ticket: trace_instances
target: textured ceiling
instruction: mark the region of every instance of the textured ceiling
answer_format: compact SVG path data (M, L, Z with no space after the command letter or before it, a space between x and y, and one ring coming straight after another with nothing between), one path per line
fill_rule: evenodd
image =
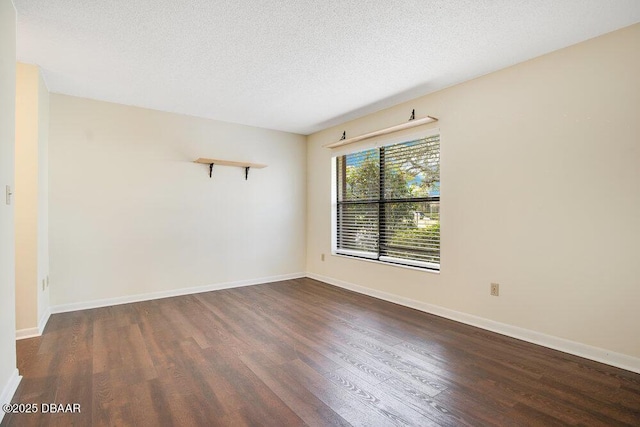
M305 134L414 98L640 21L640 1L636 0L323 0L101 0L13 0L18 13L18 60L41 66L49 89L54 92Z

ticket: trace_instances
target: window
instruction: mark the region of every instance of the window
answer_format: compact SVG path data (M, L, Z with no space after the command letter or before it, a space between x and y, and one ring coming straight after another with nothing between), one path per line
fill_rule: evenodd
M424 138L366 150L336 157L336 204L335 253L393 263L439 270L440 264L440 166L439 134Z

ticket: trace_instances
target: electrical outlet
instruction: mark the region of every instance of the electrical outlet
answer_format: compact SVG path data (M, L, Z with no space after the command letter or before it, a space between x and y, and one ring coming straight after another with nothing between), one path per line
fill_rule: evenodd
M325 261L325 254L323 254L325 253L321 254L321 261Z
M499 284L497 283L491 283L490 288L490 294L493 296L499 296Z

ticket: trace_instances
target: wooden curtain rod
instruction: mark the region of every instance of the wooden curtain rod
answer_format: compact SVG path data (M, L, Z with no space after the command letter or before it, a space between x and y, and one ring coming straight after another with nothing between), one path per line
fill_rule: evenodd
M326 148L335 148L350 144L378 136L384 135L419 126L437 121L439 119L429 116L423 118L411 120L405 123L365 134L358 136L337 141L329 144L323 145Z

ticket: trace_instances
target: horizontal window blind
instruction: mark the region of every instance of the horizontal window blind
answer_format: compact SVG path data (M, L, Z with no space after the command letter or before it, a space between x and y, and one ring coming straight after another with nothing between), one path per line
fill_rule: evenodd
M433 135L426 138L414 140L336 157L337 208L336 231L337 252L341 253L414 266L439 269L440 253L440 135Z

